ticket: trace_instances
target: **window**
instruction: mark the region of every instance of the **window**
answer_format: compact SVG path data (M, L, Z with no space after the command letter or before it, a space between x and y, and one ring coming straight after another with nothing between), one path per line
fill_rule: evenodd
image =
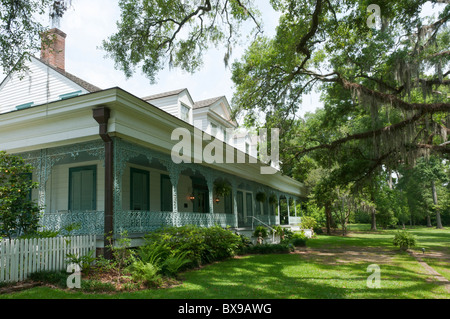
M161 211L173 211L173 204L172 189L172 185L170 179L168 175L161 175Z
M224 196L224 202L225 210L225 214L231 214L233 213L233 209L232 196L231 191L228 195Z
M187 106L183 104L181 104L181 118L183 121L190 122L190 108Z
M218 126L216 124L212 123L211 124L211 136L216 137L218 130Z
M250 147L249 143L246 142L245 145L245 151L248 155L250 152Z
M140 170L135 168L130 168L130 210L143 210L147 211L151 209L149 204L150 202L149 193L149 171Z
M96 172L97 168L94 164L94 166L88 166L72 168L69 169L69 210L78 211L92 210L96 210Z
M193 202L193 212L198 213L209 213L210 211L209 200L209 193L207 185L205 179L191 177L193 190L194 199Z

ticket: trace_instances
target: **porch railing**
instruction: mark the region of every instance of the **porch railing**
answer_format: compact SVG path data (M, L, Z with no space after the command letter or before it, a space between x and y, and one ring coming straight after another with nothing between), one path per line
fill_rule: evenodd
M68 235L64 228L68 226L77 224L80 227L71 231L70 235L84 235L88 234L95 235L104 235L104 211L69 211L66 210L62 211L58 211L54 213L44 213L40 220L40 224L43 230L56 231L62 231L62 235Z
M195 225L203 227L210 227L216 225L223 227L237 227L234 214L211 214L205 213L175 212L132 211L121 211L114 213L114 230L116 234L126 230L129 234L153 231L162 227L172 226ZM93 234L98 235L104 235L104 211L59 211L55 213L44 213L41 219L41 224L43 229L53 231L62 231L64 235L68 234L63 230L67 226L73 224L77 224L81 227L72 231L71 235Z

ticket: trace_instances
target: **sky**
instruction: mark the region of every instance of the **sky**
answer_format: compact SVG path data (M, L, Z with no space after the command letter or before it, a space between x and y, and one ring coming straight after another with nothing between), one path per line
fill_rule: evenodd
M100 49L101 43L117 30L116 23L120 18L120 12L117 0L72 0L72 5L61 20L60 29L67 34L66 41L66 71L75 75L103 89L117 86L137 96L142 97L163 92L184 88L188 89L194 101L225 95L230 103L233 95L233 86L230 69L223 64L224 50L220 49L211 49L204 56L204 66L194 74L189 74L177 69L167 69L161 72L157 78L157 83L152 85L148 79L138 70L132 78L127 79L121 71L114 68L114 61L106 56L106 52ZM262 14L265 35L274 35L279 16L270 6L268 0L258 0L256 2ZM314 110L319 104L317 96L305 98L301 113ZM245 50L245 46L233 48L232 61L239 59ZM44 23L48 25L49 21L45 18Z

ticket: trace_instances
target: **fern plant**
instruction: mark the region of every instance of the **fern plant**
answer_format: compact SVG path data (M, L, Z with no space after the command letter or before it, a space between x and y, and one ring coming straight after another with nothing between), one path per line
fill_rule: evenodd
M168 257L163 263L162 266L162 272L170 276L176 276L176 275L180 270L184 266L192 262L191 261L187 256L192 252L188 251L184 251L176 255Z

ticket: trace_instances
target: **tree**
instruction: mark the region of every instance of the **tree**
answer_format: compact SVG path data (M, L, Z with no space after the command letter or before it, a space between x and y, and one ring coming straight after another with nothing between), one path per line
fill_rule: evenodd
M253 4L253 0L220 0L216 1L204 0L194 0L190 1L178 0L163 1L155 0L120 0L119 5L121 12L121 17L117 25L118 31L103 42L103 48L114 60L118 69L122 70L127 77L131 77L137 67L141 67L144 74L154 83L157 72L169 65L180 68L189 72L194 72L202 66L202 57L208 47L222 44L227 48L224 58L225 64L229 61L233 47L237 42L242 23L251 19L258 30L261 24L257 21L258 13Z
M5 236L9 238L19 235L32 233L36 231L38 227L40 208L31 200L30 196L32 189L36 188L37 184L33 182L30 176L33 169L30 165L26 164L23 159L17 156L10 155L2 151L0 154L0 236Z
M120 0L121 19L118 25L118 31L103 43L103 47L127 76L131 76L138 66L153 82L157 72L168 64L193 73L202 66L202 58L207 48L222 44L227 48L224 61L229 62L232 47L237 41L242 24L250 20L254 26L254 40L240 61L233 63L232 68L236 91L232 104L236 112L247 113L246 123L250 125L257 122L255 114L265 113L267 126L283 128L283 136L288 135L304 94L320 88L325 102L325 118L333 124L346 129L333 132L330 139L322 140L312 135L308 143L289 143L290 148L282 147L295 160L314 151L322 150L342 160L359 153L359 157L341 168L341 177L355 181L370 180L382 166L394 169L401 163L414 163L416 158L433 153L446 157L450 152L447 136L450 120L448 113L450 105L447 101L450 53L448 46L450 35L448 24L450 17L450 6L439 0L370 1L379 5L382 19L381 27L373 28L367 21L377 16L368 11L368 0L271 0L271 6L281 14L275 37L271 38L262 35L256 4L249 0L189 1L175 0L162 2L158 1ZM422 8L426 2L433 4L436 15L420 16Z
M356 141L360 142L358 150L369 150L359 158L367 163L354 161L354 180L371 177L375 170L385 166L393 169L400 163L414 163L415 159L430 152L447 156L450 152L447 136L450 105L447 101L448 87L450 82L447 78L450 71L444 71L449 64L450 51L448 51L450 6L446 5L432 23L418 16L425 1L379 1L384 20L383 27L377 31L367 26L367 1L274 1L282 14L276 36L272 39L260 37L249 47L241 61L233 64L233 79L236 84L236 94L233 99L234 105L243 111L250 110L254 114L259 110L277 115L281 119L292 117L299 107L302 96L317 87L321 89L327 117L330 121L330 125L347 126L350 130L338 132L329 143L314 139L315 145L302 145L288 151L296 157L321 149L330 153L348 151Z
M50 18L54 21L58 21L63 15L70 3L68 0L59 1L53 0L8 0L0 2L0 66L5 73L13 71L21 72L26 70L26 62L28 57L41 49L41 45L47 46L51 44L53 39L46 38L42 41L41 36L43 32L47 31L48 27L44 25L39 21L39 17L49 11Z
M438 202L436 182L444 183L448 182L447 175L442 160L436 157L431 157L427 159L423 159L418 163L417 168L418 173L420 178L423 182L427 182L431 184L431 192L435 211L436 215L436 228L441 229L443 228L441 218L441 208Z

